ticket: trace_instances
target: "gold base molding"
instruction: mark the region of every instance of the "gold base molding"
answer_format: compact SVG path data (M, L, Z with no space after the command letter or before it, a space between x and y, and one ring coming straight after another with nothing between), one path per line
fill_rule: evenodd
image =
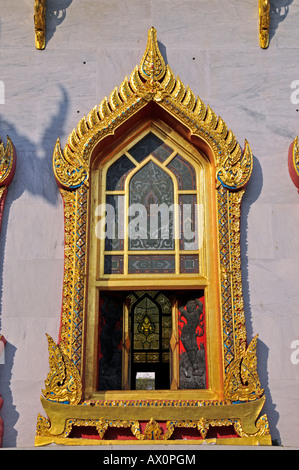
M103 440L91 439L61 438L37 436L34 445L38 447L53 444L69 446L99 446L122 445L185 445L198 445L198 446L211 444L214 445L248 446L272 446L271 438L268 434L267 436L263 436L239 438L216 438L196 440L175 440L165 441L149 440L145 441L125 440Z
M105 439L105 434L109 427L118 428L130 428L133 437L127 441L131 444L151 444L167 444L180 443L197 445L206 442L225 444L229 442L239 445L271 445L271 438L266 415L259 416L265 401L265 396L255 401L243 403L200 402L192 401L185 402L169 400L135 401L109 402L89 403L77 405L72 405L52 402L41 397L41 402L48 419L38 415L35 446L46 445L52 443L70 445L108 445L112 443L125 444L123 439L115 440ZM214 426L233 426L237 437L229 438L206 439L209 429ZM99 437L98 439L88 439L68 438L75 426L85 427L83 426L94 427ZM198 430L198 439L179 440L172 439L173 431L177 428L194 428ZM147 423L143 433L140 428L140 421ZM162 430L159 423L163 422L166 426L166 430Z

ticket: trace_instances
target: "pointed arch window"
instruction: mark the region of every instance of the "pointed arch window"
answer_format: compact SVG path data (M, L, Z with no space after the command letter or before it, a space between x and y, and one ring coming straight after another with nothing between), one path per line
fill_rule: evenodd
M95 208L97 241L91 244L91 256L97 260L95 287L99 301L98 372L98 391L127 389L137 390L143 382L137 378L147 373L151 374L151 389L206 389L208 382L207 352L204 311L207 263L204 233L207 229L204 214L208 198L206 193L208 169L206 157L193 148L193 153L187 150L185 140L162 123L151 120L130 134L111 155L101 156L94 172L93 186L99 205ZM195 319L187 313L187 301L192 303ZM188 342L194 346L192 352Z
M197 180L200 176L188 159L180 154L175 146L167 144L151 130L130 148L115 159L103 173L105 191L103 195L105 202L102 207L101 215L104 215L98 228L101 238L105 237L103 268L102 276L154 273L168 274L191 273L199 273L200 238L202 227L199 226L203 208L200 198Z

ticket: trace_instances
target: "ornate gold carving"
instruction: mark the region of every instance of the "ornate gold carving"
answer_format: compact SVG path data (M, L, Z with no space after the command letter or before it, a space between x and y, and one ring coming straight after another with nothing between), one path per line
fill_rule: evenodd
M75 405L79 403L81 399L82 386L81 385L81 380L77 369L71 360L67 356L63 354L60 347L54 343L53 339L47 334L48 342L50 371L45 382L45 389L42 391L45 398L49 400L61 403L69 403Z
M270 17L270 0L259 0L259 40L260 46L261 48L266 49L269 45L269 39Z
M226 399L233 401L248 401L255 400L263 395L264 391L261 387L257 371L257 360L256 355L257 335L251 342L245 352L241 356L237 355L227 369L224 385L224 395Z
M45 44L46 24L45 26L46 20L46 0L35 0L34 9L34 14L35 36L35 44L36 48L41 50L45 48Z

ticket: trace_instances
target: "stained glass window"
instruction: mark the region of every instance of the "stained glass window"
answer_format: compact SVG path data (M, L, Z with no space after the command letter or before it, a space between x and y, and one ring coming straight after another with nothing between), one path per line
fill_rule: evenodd
M100 292L99 327L99 361L98 382L100 391L119 390L174 390L208 388L204 302L204 291L195 291L202 281L206 284L205 251L201 246L201 230L198 207L202 205L205 198L205 182L204 167L199 154L193 155L191 146L184 147L182 138L175 139L175 133L168 134L153 123L149 130L122 143L121 151L106 159L99 172L98 191L101 210L97 210L96 216L100 216L105 235L97 245L98 264L97 281Z
M106 218L106 230L103 276L145 274L195 274L200 272L200 239L199 234L202 229L198 216L199 196L196 172L194 166L171 144L165 143L163 139L150 130L116 159L108 168L106 173L105 202L109 207ZM189 257L182 257L184 253Z

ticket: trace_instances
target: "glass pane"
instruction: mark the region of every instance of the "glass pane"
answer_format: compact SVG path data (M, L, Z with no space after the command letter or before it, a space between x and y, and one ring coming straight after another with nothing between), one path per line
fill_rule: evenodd
M169 170L170 168L176 176L178 181L178 190L196 190L196 176L195 171L192 165L179 155L177 155L170 163L168 166Z
M119 159L114 162L109 168L107 172L106 181L106 190L111 191L120 190L124 189L125 180L127 175L135 166L131 161L126 155L122 155Z
M120 195L106 195L106 204L105 208L106 214L102 214L105 216L104 222L105 221L104 233L105 235L105 251L119 251L123 250L124 246L124 196Z
M199 236L202 232L203 228L201 225L203 222L202 217L198 216L198 212L201 207L197 207L197 196L185 194L179 196L180 215L181 220L180 221L180 250L197 250L199 247Z
M151 160L135 174L130 181L129 196L129 250L145 250L149 249L170 250L174 250L174 236L173 211L174 193L172 179L165 171L153 162Z
M151 131L129 150L129 152L139 163L150 154L152 154L161 161L165 161L173 151L169 146L165 145L161 139L160 139L154 134Z

